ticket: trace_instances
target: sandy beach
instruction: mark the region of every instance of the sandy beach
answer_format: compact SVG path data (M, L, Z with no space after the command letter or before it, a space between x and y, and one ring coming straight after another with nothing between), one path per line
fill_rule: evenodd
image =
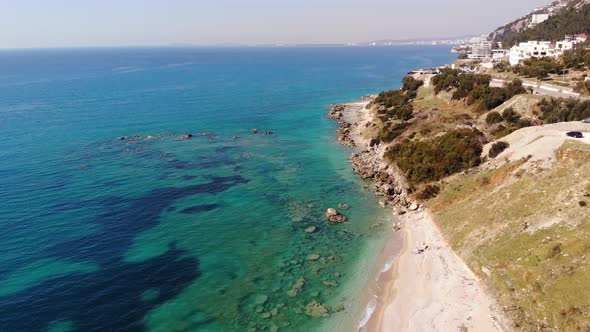
M486 296L477 279L459 257L448 247L429 214L425 211L409 213L402 217L403 247L396 260L381 294L377 294L380 304L366 327L365 331L499 331L503 330L492 308L493 302Z
M361 330L368 331L504 331L500 316L496 313L494 300L487 296L477 278L467 266L451 249L445 241L430 214L422 207L399 216L393 207L391 238L381 254L381 263L385 266L393 261L392 267L383 271L378 277L377 285L371 285L367 291L372 306L375 306L373 314ZM362 135L363 130L372 119L372 113L366 109L368 102L364 102L347 104L347 111L343 112L345 121L351 124L350 137L359 149L370 150L368 139ZM382 160L382 151L373 151L375 158ZM398 225L401 229L393 230L394 225Z

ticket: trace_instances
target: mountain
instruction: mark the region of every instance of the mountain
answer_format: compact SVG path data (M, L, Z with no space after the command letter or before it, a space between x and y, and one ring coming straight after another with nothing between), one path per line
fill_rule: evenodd
M515 20L497 29L490 34L490 39L495 42L501 42L503 47L509 47L521 41L532 40L555 40L562 39L567 34L574 34L586 32L590 32L590 0L561 0L556 1L549 5L535 10L525 16ZM548 14L549 18L539 23L535 22L534 19L538 19L543 14Z

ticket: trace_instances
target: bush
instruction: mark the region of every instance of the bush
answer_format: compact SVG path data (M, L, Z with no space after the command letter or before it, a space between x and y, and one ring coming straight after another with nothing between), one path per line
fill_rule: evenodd
M551 74L558 74L563 73L564 67L561 63L554 59L550 58L532 58L524 60L521 64L513 67L513 72L523 76L535 78L539 79L543 79L547 78Z
M498 112L494 111L491 111L486 117L486 123L491 125L492 124L500 123L503 121L503 117Z
M561 99L552 98L550 99L542 99L537 105L541 112L541 119L545 124L552 123L574 121L579 121L590 117L590 100Z
M527 91L522 85L522 81L516 79L509 83L504 88L490 87L491 76L479 74L462 74L457 70L445 69L442 73L433 77L432 82L435 88L435 93L455 89L452 95L452 100L457 100L466 99L468 105L479 105L478 109L488 110L492 109L502 104L507 100L518 94L526 93Z
M511 107L508 107L502 114L502 118L506 121L510 123L515 124L520 120L521 116Z
M518 129L522 128L529 127L533 126L533 122L531 120L527 119L522 119L521 117L520 121L519 119L516 125Z
M422 200L427 200L436 197L440 192L440 187L437 185L431 185L429 184L424 187L416 196L417 199Z
M490 149L488 156L491 158L495 158L510 146L508 143L501 141L494 143Z
M404 133L406 129L410 126L408 123L403 123L393 124L388 123L384 127L379 134L378 140L386 143L390 143L391 142Z
M402 81L403 85L402 90L408 92L408 94L411 98L415 98L416 94L418 90L424 83L422 80L417 80L412 77L413 76L406 76Z
M480 139L481 133L467 129L457 129L449 132L441 136L429 140L419 141L412 141L406 140L389 148L386 153L386 157L390 162L394 162L405 172L410 183L415 184L436 181L448 176L478 165L481 163L480 155L482 150L482 146Z

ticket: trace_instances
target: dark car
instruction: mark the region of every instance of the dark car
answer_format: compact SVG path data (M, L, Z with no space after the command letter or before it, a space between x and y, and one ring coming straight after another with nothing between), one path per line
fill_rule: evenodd
M566 135L570 137L577 138L584 138L583 134L581 132L577 131L570 131L572 132L567 132Z

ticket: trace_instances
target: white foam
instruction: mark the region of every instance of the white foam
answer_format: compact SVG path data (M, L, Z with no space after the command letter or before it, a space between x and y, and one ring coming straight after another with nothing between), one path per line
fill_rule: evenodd
M367 305L367 306L363 315L361 319L359 320L358 329L359 330L363 329L369 321L376 309L377 305L377 300L375 296Z

